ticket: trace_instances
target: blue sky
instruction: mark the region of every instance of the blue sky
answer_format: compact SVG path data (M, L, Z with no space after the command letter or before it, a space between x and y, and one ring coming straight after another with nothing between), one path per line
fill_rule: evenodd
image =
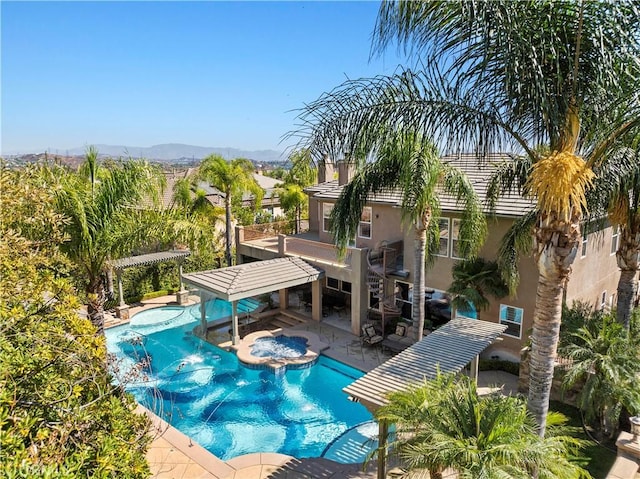
M164 143L174 143L246 149L285 149L289 144L280 142L282 135L295 128L294 111L347 79L393 73L400 61L394 49L381 58L369 59L371 40L379 2L242 2L19 2L1 1L2 153L63 150L93 144L148 146Z

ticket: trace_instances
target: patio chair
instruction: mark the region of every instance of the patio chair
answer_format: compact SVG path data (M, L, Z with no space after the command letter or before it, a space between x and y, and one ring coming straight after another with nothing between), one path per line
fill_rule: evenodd
M382 342L383 338L375 329L373 325L369 324L362 325L362 340L363 344L374 345Z

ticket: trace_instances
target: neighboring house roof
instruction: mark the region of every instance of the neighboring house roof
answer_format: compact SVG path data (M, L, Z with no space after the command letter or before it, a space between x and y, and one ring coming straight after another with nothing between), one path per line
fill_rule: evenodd
M227 195L215 187L206 182L200 181L196 186L204 191L207 199L215 206L224 206L224 199ZM261 188L265 191L263 198L268 198L272 199L278 196L275 192L275 186L282 183L282 182L273 178L263 176L254 172L253 177ZM251 193L245 192L242 197L242 201L248 203L253 199L253 195Z
M161 202L164 208L169 208L173 206L173 192L175 184L181 179L188 177L192 173L193 169L189 167L188 169L182 170L165 171L165 176L166 184L162 194Z
M476 156L468 154L455 157L443 157L442 160L456 166L465 172L473 185L482 204L486 205L488 180L496 164L509 158L507 155L493 155L488 158L484 165L480 165ZM534 206L535 202L516 193L502 195L497 202L495 212L498 216L522 217L523 212L531 210ZM344 186L339 186L337 179L304 189L315 198L322 199L337 200ZM371 203L387 204L400 207L402 199L401 190L384 190L371 195L368 200ZM440 194L441 207L443 211L458 211L462 208L457 204L455 199L452 195Z
M253 173L253 177L258 184L260 186L264 189L267 190L276 188L276 186L282 184L283 181L267 176L257 173Z

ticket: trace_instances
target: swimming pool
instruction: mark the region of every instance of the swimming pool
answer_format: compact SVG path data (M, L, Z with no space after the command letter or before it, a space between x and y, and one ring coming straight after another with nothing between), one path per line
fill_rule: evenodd
M300 458L327 456L333 459L348 458L348 462L363 461L373 444L345 455L328 446L339 444L343 435L353 437L359 426L372 420L372 416L361 404L348 401L342 389L364 373L322 355L314 366L306 369L291 369L276 375L272 369L256 370L242 366L234 353L225 351L198 338L191 333L199 321L198 305L187 308L169 307L146 311L134 316L129 324L106 330L108 350L119 359L121 369L127 369L147 358L147 363L136 380L125 385L138 402L151 410L198 443L223 460L254 452L276 452ZM227 304L207 305L207 310L230 315L230 304L221 300L214 300ZM209 322L220 317L208 315Z

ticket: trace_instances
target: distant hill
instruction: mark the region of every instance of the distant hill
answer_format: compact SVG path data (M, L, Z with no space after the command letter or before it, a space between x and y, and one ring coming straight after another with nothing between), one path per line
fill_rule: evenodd
M181 144L164 144L147 147L96 144L95 146L101 156L143 158L162 161L201 159L213 153L219 154L226 159L241 158L248 158L258 163L267 162L281 162L286 160L285 153L275 150L258 150L252 151L233 148L215 147L205 147ZM79 147L66 150L49 150L50 153L59 152L69 156L84 155L87 147Z

